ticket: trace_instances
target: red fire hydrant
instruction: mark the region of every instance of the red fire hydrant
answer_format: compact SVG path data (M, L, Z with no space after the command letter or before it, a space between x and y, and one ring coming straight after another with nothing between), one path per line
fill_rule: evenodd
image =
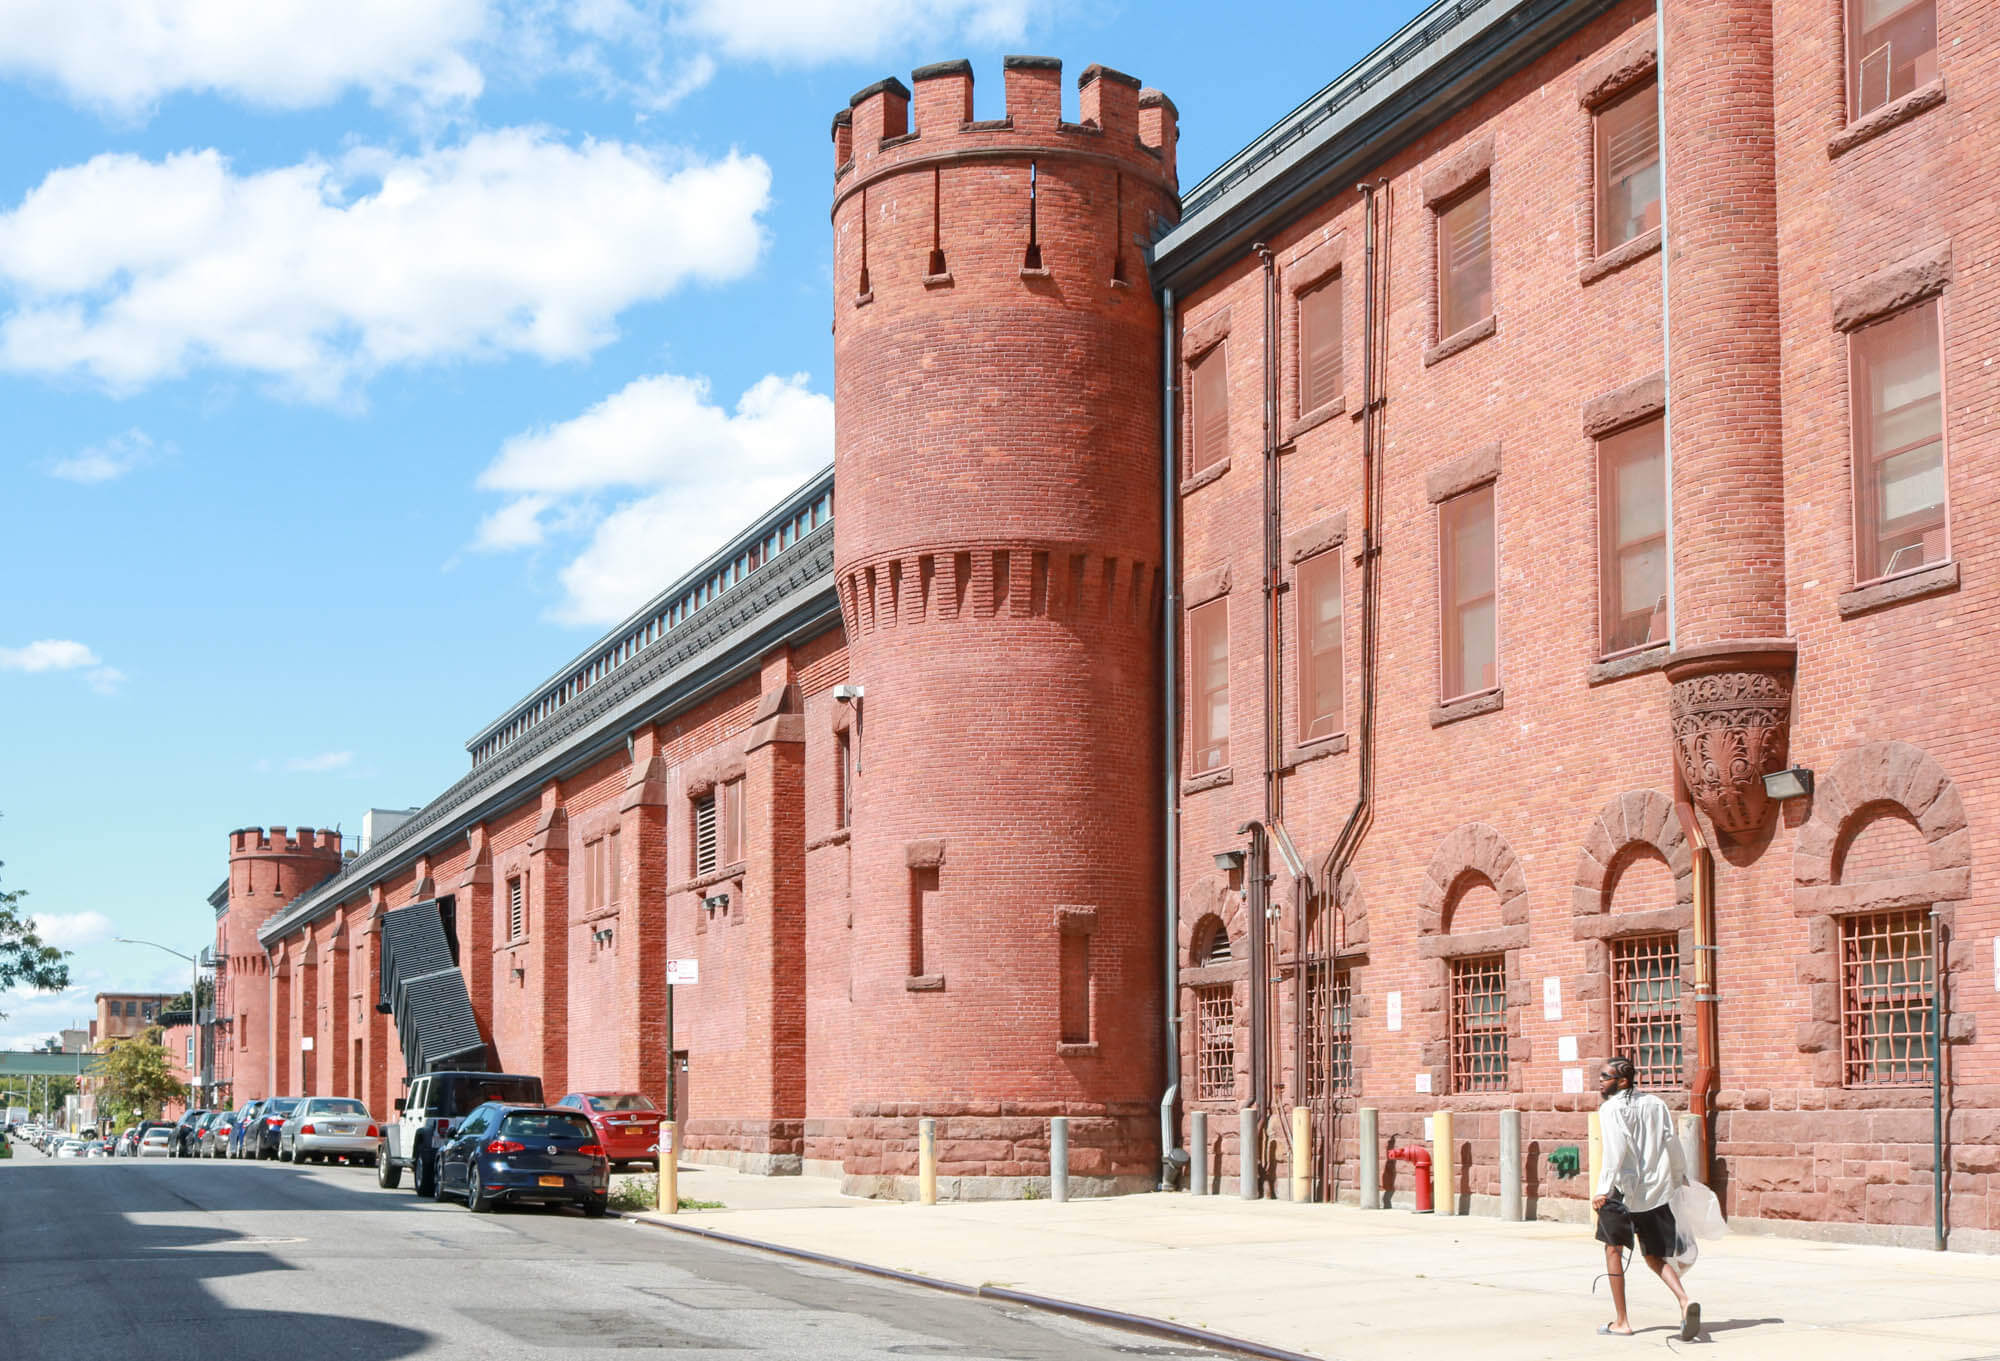
M1414 1214L1433 1213L1432 1157L1429 1150L1419 1146L1392 1147L1386 1150L1386 1158L1393 1161L1401 1161L1412 1165L1415 1197Z

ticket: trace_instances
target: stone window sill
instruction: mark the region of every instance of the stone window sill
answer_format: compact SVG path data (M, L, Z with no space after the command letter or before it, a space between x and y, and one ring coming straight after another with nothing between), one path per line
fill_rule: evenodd
M1022 267L1019 272L1021 278L1028 280L1042 280L1051 278L1051 271L1046 268L1039 268Z
M1226 456L1216 462L1184 479L1180 485L1181 495L1187 495L1216 481L1229 471L1231 464L1230 458Z
M1587 683L1593 686L1635 675L1661 670L1671 649L1669 642L1662 641L1596 661L1589 669Z
M1058 1042L1057 1053L1059 1057L1069 1058L1080 1057L1100 1057L1100 1045L1096 1042Z
M1233 769L1228 766L1184 779L1182 786L1182 795L1189 795L1233 784Z
M1579 284L1588 285L1658 251L1662 242L1662 230L1657 227L1597 256L1580 271Z
M922 282L925 288L930 289L952 287L955 281L950 271L937 274L923 276Z
M702 890L726 881L743 878L747 863L740 860L668 888L668 894L675 894Z
M1960 586L1960 568L1957 560L1948 560L1893 577L1861 585L1841 593L1838 599L1838 611L1843 618L1851 618L1887 606L1954 590Z
M1425 351L1423 358L1424 366L1429 367L1447 359L1496 334L1497 328L1497 314L1489 314L1487 317L1440 341Z
M1288 754L1287 769L1295 768L1306 763L1347 752L1350 747L1350 735L1344 732L1320 738L1316 738L1292 748Z
M842 827L826 835L807 842L805 849L810 851L827 847L847 844L851 836L851 827Z
M906 990L912 992L941 991L945 990L945 977L941 974L908 975L905 982Z
M853 302L854 306L860 307L871 303L874 295L872 289L865 292L861 292L855 295Z
M1435 728L1487 713L1495 712L1504 708L1504 688L1497 688L1492 690L1455 699L1434 707L1430 713L1430 724Z
M1305 413L1289 424L1283 432L1283 442L1288 443L1294 441L1301 435L1344 413L1346 409L1345 400L1342 396Z
M1828 142L1828 156L1836 158L1892 129L1945 102L1946 93L1944 81L1940 78L1896 100L1878 107L1850 123Z

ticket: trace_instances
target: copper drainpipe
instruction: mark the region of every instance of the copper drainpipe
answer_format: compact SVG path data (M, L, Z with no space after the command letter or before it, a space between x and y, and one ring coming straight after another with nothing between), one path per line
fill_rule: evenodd
M1715 1097L1719 1085L1717 1047L1717 999L1715 984L1714 856L1691 800L1684 773L1675 757L1675 808L1684 832L1693 848L1693 887L1694 985L1696 1016L1696 1067L1690 1095L1690 1110L1696 1122L1696 1176L1708 1185L1713 1158Z

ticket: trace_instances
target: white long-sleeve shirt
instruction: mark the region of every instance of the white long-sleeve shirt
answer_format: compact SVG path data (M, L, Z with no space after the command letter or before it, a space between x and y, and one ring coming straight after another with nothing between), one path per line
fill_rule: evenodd
M1674 1188L1686 1180L1684 1156L1669 1109L1659 1097L1626 1089L1600 1103L1602 1166L1595 1195L1608 1195L1616 1189L1630 1211L1650 1210L1667 1202Z

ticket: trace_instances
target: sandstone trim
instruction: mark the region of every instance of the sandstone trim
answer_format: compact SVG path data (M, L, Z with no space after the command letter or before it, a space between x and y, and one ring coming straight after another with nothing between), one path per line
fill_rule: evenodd
M1835 327L1846 333L1942 292L1952 278L1952 248L1949 238L1917 252L1834 293L1831 316Z
M1229 594L1231 587L1231 565L1226 562L1219 566L1199 573L1189 574L1184 581L1182 601L1184 608L1190 609Z
M1182 782L1182 795L1189 795L1229 785L1233 782L1233 770L1229 766L1188 778Z
M1231 309L1225 307L1198 322L1190 324L1184 328L1182 342L1182 358L1184 363L1193 363L1229 336L1231 325Z
M1829 158L1837 158L1882 134L1945 102L1946 92L1944 80L1940 78L1900 98L1881 106L1848 125L1829 140L1827 150Z
M937 868L945 864L945 842L941 839L925 839L908 842L905 847L906 863L907 868Z
M1663 371L1657 371L1587 400L1583 408L1583 431L1589 437L1596 439L1663 413L1666 403L1666 379Z
M1614 657L1598 660L1589 667L1586 684L1593 686L1632 676L1660 671L1671 651L1671 644L1664 640Z
M1474 186L1480 179L1490 175L1494 159L1494 143L1490 133L1473 139L1425 176L1422 188L1426 206L1434 208L1443 202Z
M1335 417L1344 414L1346 410L1345 398L1343 394L1300 416L1289 423L1283 431L1283 443L1289 444L1296 440L1299 436L1326 423Z
M1489 314L1487 317L1442 340L1425 351L1423 362L1428 367L1447 359L1496 334L1497 328L1497 314Z
M1845 591L1838 596L1837 607L1842 618L1852 618L1892 604L1957 590L1960 584L1960 565L1955 559Z
M1312 247L1298 256L1286 267L1286 280L1289 291L1295 295L1317 284L1341 270L1344 262L1345 238L1343 233Z
M1504 688L1497 688L1480 694L1453 700L1433 707L1429 715L1430 725L1434 728L1504 709Z
M1661 248L1663 237L1662 229L1656 227L1586 262L1579 272L1579 284L1589 285L1636 262L1653 254Z
M1181 495L1187 495L1212 483L1229 471L1231 464L1230 458L1225 456L1201 471L1197 472L1182 480L1179 488Z
M1496 480L1501 473L1501 443L1495 440L1431 472L1426 479L1426 499L1433 505Z
M1585 109L1594 110L1654 75L1657 69L1656 33L1649 26L1587 68L1577 85L1578 104Z
M1347 531L1347 513L1341 511L1292 532L1285 537L1284 545L1287 562L1295 564L1320 553L1340 547L1344 542Z

